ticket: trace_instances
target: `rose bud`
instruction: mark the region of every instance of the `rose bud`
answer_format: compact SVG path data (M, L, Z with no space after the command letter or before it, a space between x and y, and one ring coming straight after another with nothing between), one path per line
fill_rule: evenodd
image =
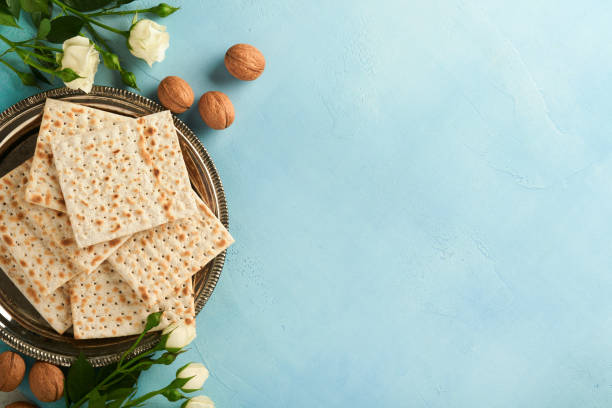
M189 378L189 381L184 385L180 388L185 392L193 392L201 389L203 385L209 376L209 372L207 368L202 364L198 363L190 363L177 370L176 377L178 378L185 379Z
M196 331L195 324L188 325L183 320L172 324L162 331L162 335L168 335L165 344L165 350L172 352L176 352L190 344L196 337Z
M188 400L180 406L182 407L180 408L214 408L215 406L213 402L209 397L205 396L197 396Z

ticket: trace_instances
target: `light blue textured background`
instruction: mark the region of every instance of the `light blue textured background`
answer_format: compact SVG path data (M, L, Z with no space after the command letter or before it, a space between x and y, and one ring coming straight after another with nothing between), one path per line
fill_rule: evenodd
M154 97L158 80L173 73L186 79L198 95L211 89L226 92L236 105L236 122L226 132L207 130L194 108L181 116L199 136L217 163L229 200L231 231L236 239L217 289L198 319L198 339L180 361L202 360L213 373L203 390L221 407L597 407L612 406L612 55L612 6L609 1L454 0L398 1L227 0L223 1L178 1L184 9L165 20L172 38L166 61L151 68L131 58L127 65L137 73L144 95ZM240 41L258 46L268 59L265 75L251 84L229 78L221 63L225 49ZM0 109L34 93L0 70ZM145 375L140 386L146 389L168 383L174 372L155 369ZM96 83L121 85L102 68ZM162 399L150 406L168 406Z

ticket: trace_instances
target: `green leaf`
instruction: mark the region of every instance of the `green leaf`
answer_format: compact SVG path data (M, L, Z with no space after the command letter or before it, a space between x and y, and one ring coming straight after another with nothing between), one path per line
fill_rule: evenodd
M141 371L136 371L128 373L122 377L120 381L115 384L114 387L119 388L130 388L134 386L136 384L141 373Z
M20 2L19 0L6 0L6 3L11 14L18 20L20 16L21 7Z
M83 12L87 12L96 10L107 6L115 0L65 0L64 3L69 6L79 11Z
M50 3L46 11L42 12L35 12L29 13L33 24L37 29L43 18L50 18L51 16L52 7L53 3Z
M172 14L181 8L179 7L173 7L165 3L160 3L160 4L148 10L153 13L154 13L160 17L166 17Z
M81 352L77 360L72 365L69 370L66 382L66 388L67 394L71 401L78 401L95 387L95 371L93 367ZM61 73L69 69L65 69L57 72L58 76L65 82L69 82L79 76L71 70L75 77Z
M107 403L106 408L120 408L125 400L126 399L117 399L119 400L115 400L109 403Z
M38 12L33 12L35 13L29 13L34 27L38 27L43 17L42 13Z
M121 73L121 77L123 82L130 87L137 89L139 89L136 82L136 78L134 74L133 73L128 71L123 70L119 73Z
M37 82L35 77L32 73L28 73L17 71L16 73L19 77L23 84L29 86L37 86Z
M174 389L167 389L162 392L162 394L168 401L173 402L180 400L186 397L181 394L178 390Z
M114 407L120 407L125 400L129 397L136 392L137 388L115 388L107 394L107 401L113 401L109 404L107 404L107 408Z
M127 397L125 399L121 399L115 400L109 403L107 403L106 408L120 408Z
M62 43L66 40L75 36L78 35L83 25L83 20L75 16L61 16L51 20L50 31L47 36L47 40L53 43Z
M31 66L29 66L29 68L32 73L36 79L36 80L47 84L51 84L51 82L49 80L42 72L35 68Z
M166 352L160 357L158 359L154 360L156 364L160 364L169 365L173 363L179 354L182 354L186 350L182 350L176 353L170 352Z
M117 0L115 6L115 7L119 7L123 5L131 3L136 0Z
M51 24L49 20L50 19L45 18L43 19L42 19L38 27L38 29L37 38L42 40L46 38L49 33L51 29Z
M95 380L96 384L99 384L102 380L106 379L109 375L115 371L117 366L116 364L117 363L102 367L96 370L96 375Z
M158 312L154 313L148 315L146 323L144 332L145 331L146 332L158 326L160 323L163 312Z
M16 21L14 16L11 13L7 6L1 3L0 4L0 25L10 26L15 27L19 27Z
M59 63L54 63L37 58L36 59L40 65L46 68L52 69L56 70L55 69L59 67ZM38 49L37 52L38 53L45 56L45 57L53 59L57 57L62 55L59 53L55 55L52 51L43 49ZM35 45L44 46L43 42L37 41L36 40Z
M136 388L116 388L112 390L107 394L107 400L115 400L129 397L132 393L136 391Z
M81 78L75 71L69 68L65 68L63 69L55 72L55 75L59 77L64 82L70 82L76 79Z
M105 408L106 396L102 395L96 390L94 390L89 396L88 407L91 408Z
M141 360L133 367L138 367L134 370L137 371L145 371L149 369L154 363L155 365L155 360L154 360L150 358L145 358Z
M121 70L119 59L117 55L107 51L100 49L98 49L98 50L102 56L103 62L106 67L112 70Z
M20 0L20 5L23 10L29 13L39 12L44 13L48 13L49 5L48 0Z
M191 378L192 377L187 377L189 378L176 378L165 388L172 389L178 389L184 386Z

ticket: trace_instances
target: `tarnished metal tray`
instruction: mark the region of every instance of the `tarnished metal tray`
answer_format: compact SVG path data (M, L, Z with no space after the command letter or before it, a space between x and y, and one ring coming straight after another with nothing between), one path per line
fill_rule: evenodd
M32 357L59 365L69 365L82 350L94 366L101 366L115 362L134 340L136 336L90 340L75 340L71 330L63 335L58 335L33 308L3 272L0 272L0 339L17 350ZM64 88L47 91L22 100L0 114L0 177L33 155L44 103L47 97L65 100L128 116L135 117L160 111L164 108L152 100L128 91L108 87L94 86L89 94ZM193 187L224 224L228 227L228 213L222 184L212 160L204 147L194 134L182 121L175 117L174 119L185 161ZM225 259L225 251L194 276L194 289L196 313L200 312L211 295L219 278ZM144 339L141 347L136 350L135 355L149 349L155 342L159 334L151 334Z

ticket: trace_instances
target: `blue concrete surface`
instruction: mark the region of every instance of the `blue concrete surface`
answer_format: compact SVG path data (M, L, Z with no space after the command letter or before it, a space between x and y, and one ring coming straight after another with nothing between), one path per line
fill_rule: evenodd
M612 5L606 1L448 0L232 1L174 1L184 8L164 21L172 37L166 61L151 68L131 58L127 65L137 73L143 94L153 97L159 80L168 74L186 78L198 95L209 90L225 91L236 105L236 122L221 133L205 128L195 108L180 116L196 131L218 165L229 200L231 231L236 239L215 294L198 319L199 338L181 361L202 360L213 373L203 390L221 407L598 407L612 405L612 87ZM251 84L232 79L221 66L225 49L239 41L259 46L268 60L265 75ZM0 69L1 109L37 91L22 86ZM143 377L142 389L164 385L174 376L173 371L157 369ZM97 84L121 85L101 68ZM162 399L149 406L168 406Z

